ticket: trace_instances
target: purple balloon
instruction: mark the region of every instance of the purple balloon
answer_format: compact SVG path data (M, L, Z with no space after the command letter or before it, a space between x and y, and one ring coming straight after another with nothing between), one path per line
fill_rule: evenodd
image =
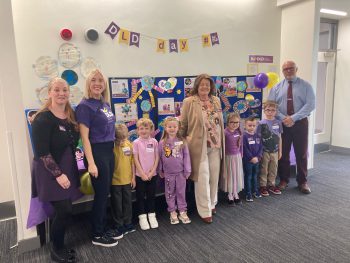
M259 88L261 89L265 88L268 84L268 76L264 73L258 73L254 78L254 85Z

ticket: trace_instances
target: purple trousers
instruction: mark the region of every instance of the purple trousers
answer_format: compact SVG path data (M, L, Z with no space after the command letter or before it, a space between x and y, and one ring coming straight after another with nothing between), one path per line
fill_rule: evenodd
M165 194L166 200L168 207L168 212L172 212L177 210L178 208L179 212L187 211L186 194L186 178L183 173L179 173L181 174L165 174Z
M279 176L281 181L288 183L290 176L290 158L291 144L293 144L294 148L295 155L297 167L297 181L298 185L302 184L307 182L307 160L308 138L308 122L307 117L298 121L291 127L287 127L283 125L282 142L282 156L278 164L278 170Z

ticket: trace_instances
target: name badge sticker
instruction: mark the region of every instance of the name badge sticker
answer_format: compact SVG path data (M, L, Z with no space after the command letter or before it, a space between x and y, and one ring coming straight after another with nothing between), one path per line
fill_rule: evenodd
M147 144L146 147L146 152L150 152L148 153L154 152L153 144Z
M59 126L59 130L62 131L66 131L65 127L60 125Z
M249 144L255 144L256 143L255 140L251 140L253 141L249 141Z
M178 146L183 144L183 141L177 141L176 143L175 141L175 146Z

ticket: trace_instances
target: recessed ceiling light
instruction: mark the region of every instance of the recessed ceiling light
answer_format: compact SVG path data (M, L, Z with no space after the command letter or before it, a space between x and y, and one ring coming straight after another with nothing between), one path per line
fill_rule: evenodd
M337 15L342 16L346 16L347 14L347 12L340 11L327 9L321 9L320 12L323 13Z

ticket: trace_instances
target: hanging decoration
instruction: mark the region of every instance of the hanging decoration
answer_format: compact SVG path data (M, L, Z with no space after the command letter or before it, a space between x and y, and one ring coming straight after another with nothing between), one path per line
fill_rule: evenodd
M215 45L220 45L219 37L217 32L213 32L208 34L204 34L188 38L182 38L176 39L172 38L167 40L162 38L150 36L136 32L133 32L123 28L119 27L116 23L112 21L106 29L105 34L109 35L113 41L118 34L118 42L121 44L125 44L129 46L136 46L138 49L140 46L141 37L156 40L156 52L165 54L167 50L169 54L170 53L189 52L189 40L197 40L201 39L203 47L211 47Z

